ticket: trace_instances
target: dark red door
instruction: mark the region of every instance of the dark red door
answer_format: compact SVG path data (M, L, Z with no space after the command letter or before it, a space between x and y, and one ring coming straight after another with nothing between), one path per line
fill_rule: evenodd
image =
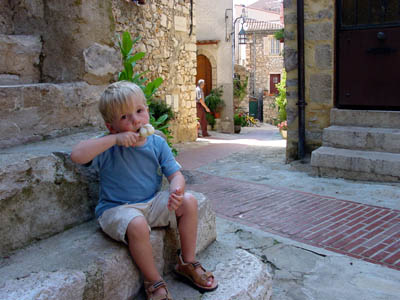
M205 80L205 86L203 90L204 91L204 95L207 96L210 92L212 88L212 71L211 64L209 60L206 56L202 55L198 55L197 58L197 65L196 86L198 81L198 80L202 79Z
M338 107L374 109L400 109L400 97L398 93L400 81L400 0L338 0L338 41L337 64L337 99L336 103Z
M278 94L279 92L277 86L276 88L276 84L280 83L280 74L270 74L270 94Z

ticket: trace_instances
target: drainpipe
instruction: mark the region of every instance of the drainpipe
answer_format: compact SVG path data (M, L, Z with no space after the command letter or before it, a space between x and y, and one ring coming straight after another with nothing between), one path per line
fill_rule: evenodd
M307 104L305 101L305 74L304 51L304 0L297 0L297 26L298 48L298 102L295 104L298 105L298 159L303 160L305 153L305 107Z

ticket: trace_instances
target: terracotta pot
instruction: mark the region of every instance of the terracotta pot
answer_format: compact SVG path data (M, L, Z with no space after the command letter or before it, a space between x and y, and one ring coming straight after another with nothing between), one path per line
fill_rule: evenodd
M241 126L239 125L234 125L234 132L238 134L238 132L239 134L241 130Z
M214 115L215 118L218 119L220 118L221 114L220 112L215 112Z

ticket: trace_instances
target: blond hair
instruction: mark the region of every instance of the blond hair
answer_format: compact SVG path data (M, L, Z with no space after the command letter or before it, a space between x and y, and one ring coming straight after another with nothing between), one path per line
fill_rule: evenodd
M106 123L110 123L114 120L115 116L122 114L132 108L132 99L141 99L146 107L147 105L145 95L139 86L131 82L127 81L119 81L109 85L102 94L100 98L99 106L99 110L105 122Z

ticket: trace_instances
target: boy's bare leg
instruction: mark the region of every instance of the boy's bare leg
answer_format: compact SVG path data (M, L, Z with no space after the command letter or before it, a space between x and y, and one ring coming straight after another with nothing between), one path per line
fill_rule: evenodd
M129 223L126 235L128 240L129 250L132 257L138 267L143 274L146 281L153 282L162 279L155 265L152 248L150 241L150 234L147 222L144 217L136 217ZM154 296L159 294L164 295L166 291L163 289L159 289L154 292Z
M192 194L185 193L182 204L176 211L176 215L178 219L178 229L180 237L181 243L182 257L185 262L191 262L195 261L195 254L197 234L198 214L198 209L197 200Z
M192 195L188 193L185 193L182 204L176 211L176 215L178 219L178 229L181 243L182 257L185 263L196 262L195 255L197 234L198 214L198 208L197 199ZM211 287L213 284L213 279L211 279L207 282L207 286Z

